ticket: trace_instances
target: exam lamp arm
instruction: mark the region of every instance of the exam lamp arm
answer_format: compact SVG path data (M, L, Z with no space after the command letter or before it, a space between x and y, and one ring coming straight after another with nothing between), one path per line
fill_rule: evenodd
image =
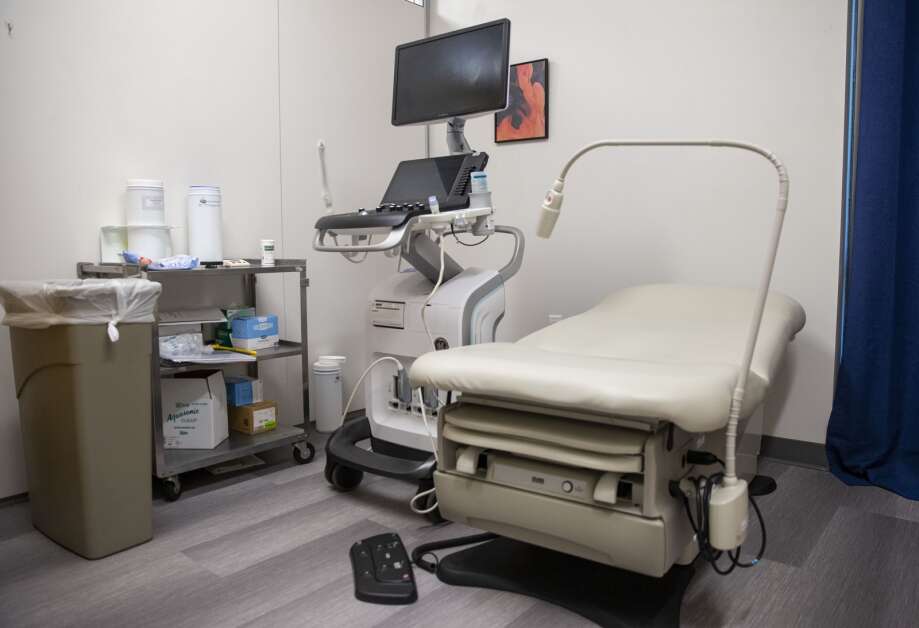
M726 433L725 484L732 485L737 482L736 469L736 446L737 430L751 365L772 277L783 224L788 202L789 180L785 166L772 152L750 143L727 140L706 140L666 139L653 140L631 139L610 139L591 143L578 150L567 162L544 200L538 232L539 237L546 238L550 237L559 216L564 196L565 179L573 164L585 154L601 147L710 147L739 149L755 153L767 159L777 171L779 190L766 262L761 274L760 281L756 295L754 311L747 336L740 368L733 393Z

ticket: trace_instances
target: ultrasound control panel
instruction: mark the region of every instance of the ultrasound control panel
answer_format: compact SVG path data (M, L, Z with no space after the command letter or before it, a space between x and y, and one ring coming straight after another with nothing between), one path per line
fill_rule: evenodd
M376 228L385 227L398 228L414 217L430 213L427 197L436 196L441 213L468 208L469 204L468 188L471 172L484 170L488 160L488 154L481 152L473 154L452 155L423 159L404 161L399 164L379 205L369 208L363 207L354 211L323 216L317 221L315 228L321 230Z
M386 212L405 212L428 213L430 209L427 202L423 201L414 201L416 202L392 203L382 203L375 208L368 209L364 208L358 208L357 213L367 214L373 212L379 213Z

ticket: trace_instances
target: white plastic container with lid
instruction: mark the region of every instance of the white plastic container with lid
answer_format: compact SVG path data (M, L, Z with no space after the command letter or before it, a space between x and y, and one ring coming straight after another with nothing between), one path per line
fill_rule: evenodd
M164 190L162 180L144 179L128 179L126 191L125 216L126 225L165 225Z
M187 199L187 234L189 255L196 257L202 262L214 262L223 260L222 237L222 203L220 187L214 186L200 186L196 185L190 187Z
M345 361L344 356L320 356L312 368L312 382L310 390L310 415L316 422L316 430L323 433L332 432L342 425L343 400L342 366Z

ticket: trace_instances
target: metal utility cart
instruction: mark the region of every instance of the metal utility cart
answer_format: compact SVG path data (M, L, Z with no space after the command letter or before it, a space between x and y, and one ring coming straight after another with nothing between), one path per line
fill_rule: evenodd
M161 379L181 372L237 364L245 367L248 375L257 377L259 362L278 358L299 357L302 363L304 412L308 414L308 376L306 294L308 283L305 259L281 259L273 266L262 266L259 261L249 259L250 266L205 268L186 270L146 271L146 278L163 285L158 308L158 325L154 325L152 377L152 417L154 452L154 473L161 481L167 500L177 500L182 492L180 474L282 446L292 446L294 459L301 464L310 463L316 451L308 439L308 418L297 425L280 425L272 431L251 435L231 431L228 439L213 449L165 449L162 419L162 396ZM201 324L208 321L183 318L176 313L228 306L256 306L256 283L259 274L295 273L299 274L299 297L301 342L282 340L277 347L258 351L256 361L199 364L195 363L174 364L161 359L159 353L159 325ZM80 278L100 277L105 278L138 276L142 273L138 265L78 263L77 274Z

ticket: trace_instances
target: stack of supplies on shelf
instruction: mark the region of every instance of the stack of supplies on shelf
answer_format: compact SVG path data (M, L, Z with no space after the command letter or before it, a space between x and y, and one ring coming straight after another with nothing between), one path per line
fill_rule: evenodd
M227 396L229 407L229 422L230 428L236 431L248 434L258 434L272 430L277 427L277 404L272 401L263 401L262 381L254 378L242 376L238 377L226 377Z
M263 389L261 380L255 378L244 376L226 376L225 379L227 394L227 398L229 406L240 406L263 401Z
M266 316L256 316L234 317L231 322L231 342L234 347L249 350L257 350L271 348L277 346L280 342L278 323L278 318L275 314Z
M221 309L225 320L216 326L215 333L216 340L219 344L227 346L233 346L231 338L231 329L232 321L237 318L252 317L256 316L256 311L254 307L244 306L232 306Z

